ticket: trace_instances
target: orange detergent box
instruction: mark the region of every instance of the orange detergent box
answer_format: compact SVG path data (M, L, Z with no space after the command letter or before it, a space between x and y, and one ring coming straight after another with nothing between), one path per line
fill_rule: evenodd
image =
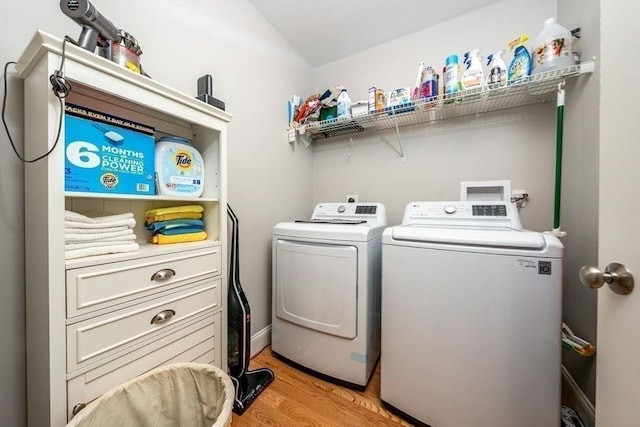
M136 195L155 195L155 147L154 128L125 119L86 108L66 103L65 111L65 191L74 192L91 192Z

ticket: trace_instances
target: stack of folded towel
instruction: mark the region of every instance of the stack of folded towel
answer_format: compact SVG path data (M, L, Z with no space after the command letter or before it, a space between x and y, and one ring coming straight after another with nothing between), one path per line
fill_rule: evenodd
M152 232L150 242L156 244L161 244L198 241L206 240L207 235L204 229L204 224L201 219L203 215L203 207L199 205L184 205L175 207L151 209L146 211L146 216L145 227Z
M65 215L65 259L71 259L89 256L117 253L132 252L138 251L139 249L133 229L136 223L133 213L127 213L111 215L98 214L90 216L66 210Z

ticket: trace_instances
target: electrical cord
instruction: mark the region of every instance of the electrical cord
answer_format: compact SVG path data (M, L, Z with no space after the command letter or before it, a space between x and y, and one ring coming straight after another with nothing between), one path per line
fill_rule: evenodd
M65 50L67 41L68 42L76 43L69 37L65 36L62 47L62 55L60 64L59 69L52 74L49 79L52 86L52 90L55 96L61 99L66 98L69 94L72 89L71 83L67 81L63 74L64 64L66 57L66 52Z
M4 80L4 90L1 115L3 125L8 137L11 146L15 154L19 160L25 163L34 163L50 155L57 146L59 142L61 131L63 126L64 108L63 99L68 96L72 89L71 85L64 76L63 69L66 56L65 50L67 42L74 42L67 36L65 36L62 47L62 56L59 69L54 72L49 79L52 86L52 90L54 94L59 100L60 112L57 134L53 146L44 154L30 160L25 159L18 151L9 130L5 117L7 94L7 73L8 67L17 63L11 60L5 64L3 76Z

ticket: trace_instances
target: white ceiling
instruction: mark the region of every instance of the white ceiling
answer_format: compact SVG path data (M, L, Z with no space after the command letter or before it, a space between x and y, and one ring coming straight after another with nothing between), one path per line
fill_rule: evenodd
M500 0L249 0L257 9L312 66L320 66L348 56L357 52L417 31Z

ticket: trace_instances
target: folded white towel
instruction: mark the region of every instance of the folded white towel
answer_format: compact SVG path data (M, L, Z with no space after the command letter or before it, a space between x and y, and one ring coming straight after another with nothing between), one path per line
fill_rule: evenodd
M82 233L65 233L65 243L75 243L95 241L110 239L126 236L133 236L133 238L129 237L129 239L135 240L135 236L132 229L127 229L122 231L105 233L90 232Z
M131 229L127 225L110 227L94 228L89 229L80 227L78 228L74 227L70 227L65 224L65 234L84 234L107 233L114 233Z
M92 224L99 223L110 223L114 221L118 221L123 219L127 219L134 218L134 214L132 212L119 214L106 214L103 212L90 212L83 214L78 213L73 211L65 210L65 221L72 221L88 223Z
M117 220L101 222L92 223L80 221L65 220L65 227L80 228L93 229L97 229L109 227L124 226L132 228L136 225L136 220L133 218L123 218Z
M135 242L135 236L131 236L131 239L123 240L105 240L88 242L76 243L69 243L65 244L65 250L73 250L90 248L99 247L112 246L129 245ZM124 237L129 237L128 235Z
M134 252L139 250L139 245L135 243L124 245L115 245L98 247L78 249L74 250L65 250L65 259L72 259L91 256L108 254Z

